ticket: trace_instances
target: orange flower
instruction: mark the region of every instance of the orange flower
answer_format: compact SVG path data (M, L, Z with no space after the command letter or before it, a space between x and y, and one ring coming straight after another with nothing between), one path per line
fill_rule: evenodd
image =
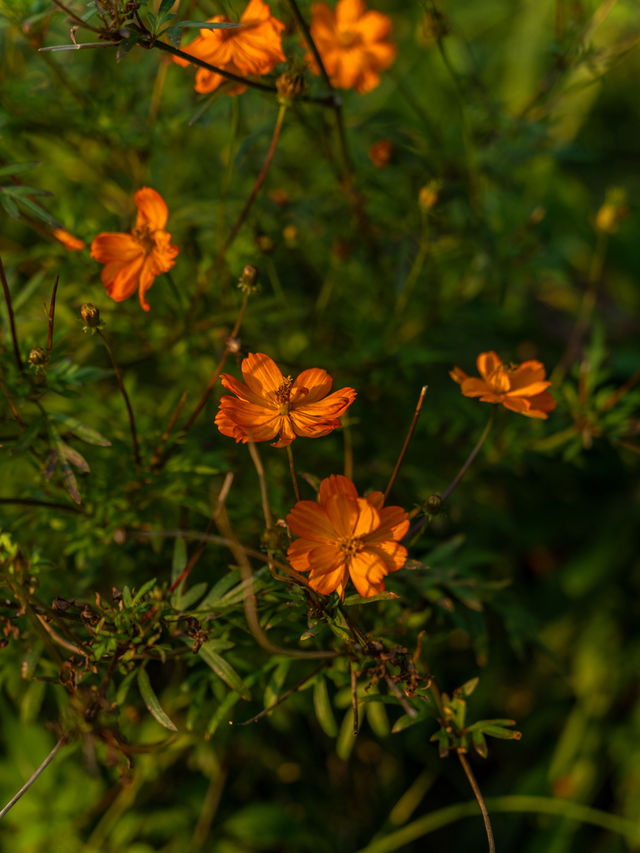
M168 271L175 263L178 247L170 245L171 234L164 230L168 216L168 208L161 196L153 188L143 187L135 193L134 197L138 212L135 226L131 233L101 233L93 241L91 247L91 257L105 265L101 275L101 279L110 297L119 302L129 298L138 290L141 307L146 311L151 310L144 294L152 286L155 276Z
M555 399L545 390L552 384L545 379L545 368L541 362L533 360L527 361L518 366L510 367L503 365L498 355L493 351L479 354L476 362L478 370L482 378L470 377L457 367L450 371L450 376L459 384L464 395L470 397L480 397L481 402L500 403L506 408L534 418L546 419L556 405Z
M212 29L200 29L200 35L185 50L195 57L225 70L241 76L265 74L273 70L277 64L286 60L281 48L281 34L286 25L271 15L271 10L264 0L250 0L240 19L240 26L232 28ZM197 68L195 90L201 93L207 93L216 89L227 78L203 68ZM229 95L239 94L247 89L245 85L235 83L226 90ZM230 22L226 16L219 15L209 19L209 23ZM175 56L173 61L182 66L189 65L188 61Z
M354 88L363 94L375 88L380 82L380 72L393 64L397 50L389 38L392 25L390 18L376 11L368 11L363 0L338 0L335 12L323 2L314 3L311 8L311 34L320 54L332 84L340 88ZM313 72L320 73L312 54L307 54L307 59Z
M222 384L239 398L224 395L220 401L220 406L215 422L222 434L235 438L237 442L266 441L278 436L275 447L287 446L298 436L317 437L324 436L340 425L339 419L356 397L355 389L347 386L327 396L333 381L324 369L314 368L303 371L295 381L289 376L285 378L273 360L263 353L251 354L243 360L241 368L245 384L226 374L221 375Z
M292 532L299 537L288 549L287 556L292 567L300 572L309 572L309 584L312 589L327 595L336 590L342 599L349 576L362 597L370 597L385 591L384 578L388 573L401 569L406 562L407 550L399 542L408 531L409 521L406 511L397 506L383 507L383 493L378 491L360 498L354 485L348 478L341 475L332 475L321 482L317 503L312 501L299 501L287 516L287 523Z
M78 251L85 248L85 242L76 237L64 229L60 228L57 228L52 231L52 236L61 243L64 247L70 251Z
M394 147L392 141L388 139L382 139L373 143L369 148L368 155L371 161L376 168L383 168L387 166L390 161L393 154Z

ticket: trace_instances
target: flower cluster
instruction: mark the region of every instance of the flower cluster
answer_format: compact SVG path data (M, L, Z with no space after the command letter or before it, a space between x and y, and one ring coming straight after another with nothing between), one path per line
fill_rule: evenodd
M363 0L338 0L335 11L323 2L313 3L311 11L310 33L332 85L347 89L354 88L361 93L369 92L379 84L381 72L393 63L397 50L390 38L392 26L389 16L367 9ZM236 27L201 29L198 37L185 49L185 53L229 73L242 77L262 75L271 72L280 63L286 61L281 42L284 24L274 16L265 0L250 0ZM212 70L201 67L196 70L195 91L202 93L214 91L226 78ZM231 82L225 92L230 95L240 94L247 88L242 82ZM307 50L306 60L313 73L320 74L320 69L313 53ZM231 23L227 17L219 14L209 19L208 23ZM174 62L183 67L191 64L184 57L174 56Z

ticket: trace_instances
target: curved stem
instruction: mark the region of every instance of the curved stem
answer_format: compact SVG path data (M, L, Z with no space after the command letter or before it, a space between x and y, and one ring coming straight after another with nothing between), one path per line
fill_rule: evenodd
M269 529L273 526L273 520L269 500L264 469L257 447L253 441L248 441L248 447L259 481L261 498L265 523L266 528Z
M494 419L494 410L490 415L484 430L475 446L467 459L454 479L442 495L443 502L451 495L462 479L473 462L483 445L488 435Z
M482 813L484 823L488 841L490 853L495 853L495 843L491 823L486 805L483 797L474 775L464 755L458 751L458 757L467 777Z
M9 322L13 345L14 356L18 369L21 373L25 370L20 353L19 348L10 292L3 264L0 257L0 278L8 311Z
M286 110L286 105L281 105L278 114L270 145L265 160L251 192L240 214L225 243L219 253L214 263L214 269L217 269L223 260L227 252L235 240L241 228L244 223L262 185L269 169L277 146Z
M121 372L107 338L99 328L97 331L103 342L106 348L116 375L117 381L121 392L125 402L128 414L132 438L134 458L136 463L140 468L142 464L139 445L134 415L130 400L124 384Z
M301 496L298 482L297 478L295 465L292 450L290 445L287 445L286 448L290 471L295 495L297 501L301 501Z
M227 340L223 354L201 397L196 405L189 418L172 445L167 448L163 454L154 459L155 463L154 467L157 471L163 467L176 449L180 440L185 437L205 405L217 381L231 351L232 343L237 336L245 313L250 293L245 291L242 303L231 334ZM169 432L172 425L170 424L165 432Z
M404 459L413 435L428 387L424 385L421 390L418 401L408 432L391 476L384 493L384 501L385 503L396 479Z
M0 819L2 819L34 783L48 765L53 759L58 751L66 742L66 738L62 736L48 755L37 769L22 787L6 805L0 812Z

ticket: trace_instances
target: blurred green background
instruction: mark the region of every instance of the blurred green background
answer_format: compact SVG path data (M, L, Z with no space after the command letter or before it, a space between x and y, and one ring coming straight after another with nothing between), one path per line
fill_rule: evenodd
M430 390L391 501L411 510L448 486L480 435L491 407L463 397L447 373L455 364L472 375L477 353L495 349L507 363L539 358L547 368L558 407L545 422L499 410L487 443L441 515L431 517L409 555L430 568L398 573L387 584L400 598L356 608L362 628L412 652L422 630L420 668L448 692L477 675L480 683L468 702L471 719L512 717L523 734L521 742L490 740L488 758L469 757L491 812L499 851L525 853L610 853L640 849L640 632L638 521L639 335L638 173L640 24L636 0L451 1L439 4L379 0L374 7L390 15L399 58L371 94L343 93L346 133L353 162L353 186L344 188L332 112L309 102L290 108L266 182L221 269L213 264L263 165L278 111L275 97L251 90L237 97L195 95L192 71L172 65L161 52L135 47L117 63L114 49L38 53L40 46L70 43L65 14L42 0L1 0L0 27L0 193L16 190L8 166L35 163L15 178L52 195L29 197L87 245L101 231L130 230L135 190L152 185L170 206L168 229L181 250L170 276L156 278L145 314L135 298L118 305L107 298L88 250L71 254L51 238L49 224L22 205L17 219L1 210L0 252L10 286L22 357L47 341L47 308L54 279L60 276L51 364L27 382L15 370L7 313L2 306L2 381L18 402L27 433L18 431L4 394L0 399L0 508L3 599L0 610L6 643L0 659L0 800L7 801L55 744L58 720L83 719L80 730L3 822L2 849L23 853L325 851L484 850L487 840L467 782L455 757L439 759L431 719L391 734L402 708L376 701L362 706L361 733L351 737L349 673L342 659L257 723L237 728L314 669L314 662L271 658L248 635L239 600L204 624L231 643L224 657L252 692L248 701L191 653L147 666L154 691L180 732L168 739L135 690L119 670L102 730L61 684L60 663L27 617L12 607L5 577L20 548L37 599L50 607L54 597L91 604L156 578L161 591L185 562L172 538L142 538L148 530L205 529L226 471L236 473L226 506L238 536L255 548L264 529L255 472L245 448L219 435L213 423L219 389L164 470L135 476L126 414L102 341L83 333L78 308L87 301L97 304L131 397L147 463L183 391L190 412L216 366L241 304L236 280L247 262L260 270L260 292L249 299L234 375L243 353L268 352L291 375L316 365L359 392L344 431L293 445L299 472L317 479L340 471L351 446L358 489L385 489L423 384ZM39 403L50 413L75 418L109 439L110 448L67 439L86 459L91 473L76 473L83 504L76 513L58 470L47 483L40 464L49 442ZM261 570L259 604L284 645L294 646L307 626L304 606ZM294 503L285 454L261 446L275 517L283 517ZM209 546L189 581L209 591L233 563L225 548ZM299 63L305 53L285 2L271 2L272 12L287 23L283 52ZM192 20L242 12L243 3L199 1L179 12ZM131 768L105 733L113 723L131 745L164 744L130 754ZM107 659L99 654L83 676L88 692L105 677ZM376 167L368 152L381 139L392 143L390 162ZM607 200L615 214L611 228L597 227L596 217ZM438 192L434 207L421 209L418 193L427 185ZM20 505L10 498L60 502L70 510ZM185 649L184 638L162 636L167 649ZM320 79L308 75L310 93L324 93Z

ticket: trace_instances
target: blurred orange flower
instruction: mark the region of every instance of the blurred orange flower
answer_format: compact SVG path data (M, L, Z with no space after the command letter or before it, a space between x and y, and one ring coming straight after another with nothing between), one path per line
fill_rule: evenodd
M212 29L200 29L200 35L184 50L197 58L230 72L241 76L265 74L273 70L277 64L286 60L281 48L281 35L285 25L271 14L270 6L263 0L250 0L240 19L240 26L232 28ZM227 78L203 68L197 68L195 90L201 93L207 93L216 89ZM225 92L231 96L246 91L246 85L234 82ZM222 23L230 21L223 14L209 19L208 23ZM187 66L189 61L173 56L174 62L182 66Z
M378 168L383 168L388 165L393 154L394 147L392 141L388 139L382 139L373 143L369 148L368 155L374 166Z
M395 59L397 48L389 39L392 23L389 17L375 11L369 11L362 0L338 0L335 12L323 2L312 3L310 30L332 84L343 89L355 88L359 93L365 93L375 88L380 82L379 72L389 67ZM313 56L308 53L306 58L313 72L319 74L319 69Z
M456 366L449 374L459 384L464 395L470 397L479 397L481 401L502 404L506 408L530 417L546 419L557 403L546 389L552 384L545 379L545 368L541 362L533 360L526 361L518 366L504 366L496 352L490 351L479 355L476 362L481 378L470 377Z
M85 242L71 234L71 233L61 228L56 228L51 232L53 237L61 243L64 247L70 251L78 251L85 248Z
M110 297L119 302L129 298L138 290L141 307L146 311L151 310L144 296L158 274L166 272L174 266L179 247L170 245L171 234L164 230L168 217L168 208L161 196L153 188L143 187L135 193L134 199L138 209L136 223L131 233L101 233L93 241L91 247L91 257L105 265L101 275L101 279Z
M239 398L224 395L220 401L220 406L215 422L222 434L235 438L236 442L266 441L279 436L273 447L288 446L297 436L316 437L324 436L340 425L339 419L356 397L355 389L347 386L327 396L333 381L324 369L314 368L303 371L295 381L289 376L285 378L273 360L264 353L251 354L243 360L241 368L245 384L226 374L221 375L222 384Z
M352 481L341 475L332 475L321 482L317 501L298 501L285 520L292 532L299 537L288 549L287 556L292 567L300 572L309 572L309 586L326 596L336 590L342 599L349 576L361 596L370 597L385 591L384 578L388 573L401 569L406 562L407 550L399 542L408 531L410 519L403 508L395 506L383 507L383 492L374 492L361 499Z

